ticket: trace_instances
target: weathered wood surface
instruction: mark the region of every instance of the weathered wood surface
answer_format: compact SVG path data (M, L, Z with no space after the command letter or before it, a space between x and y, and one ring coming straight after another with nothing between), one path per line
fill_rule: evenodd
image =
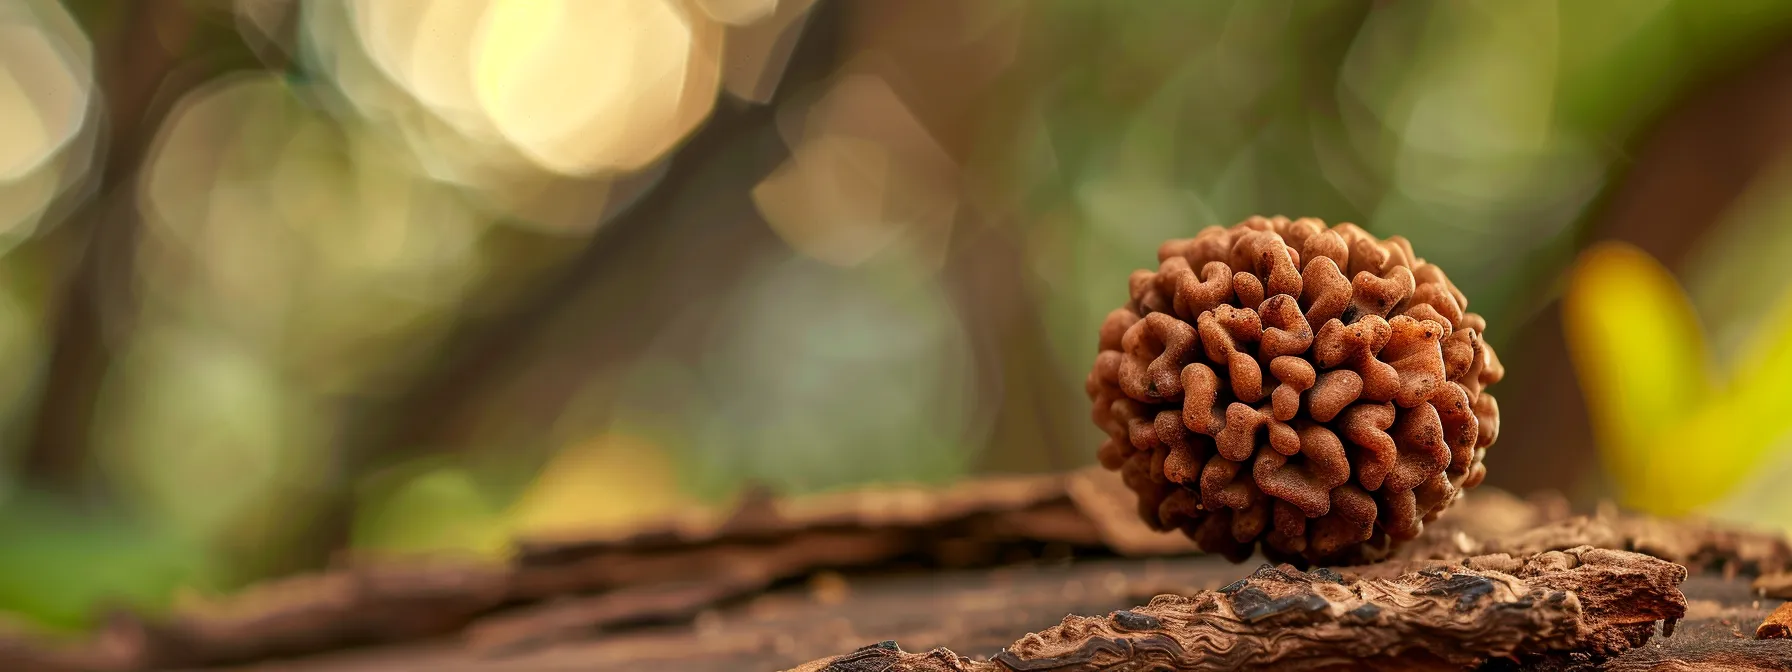
M898 575L837 577L791 585L701 612L693 621L634 628L509 652L481 650L461 638L321 655L304 659L224 669L266 672L383 672L389 670L449 670L471 672L510 670L585 670L596 672L655 669L705 671L780 670L889 639L911 652L944 647L969 657L988 659L1027 634L1057 625L1067 614L1102 615L1148 603L1153 595L1219 588L1248 573L1248 569L1211 556L1158 559L1104 559L1068 562L1040 562L992 569L925 572ZM1639 670L1709 670L1792 669L1792 640L1752 640L1753 632L1778 602L1756 600L1745 576L1728 580L1714 573L1691 577L1683 586L1689 609L1671 637L1658 638L1614 660L1580 669ZM1733 667L1748 660L1756 667Z
M778 670L893 639L909 652L943 647L981 661L1072 614L1096 616L1149 603L1153 596L1215 589L1251 574L1260 563L1234 565L1214 556L1192 556L1186 540L1145 530L1132 511L1128 492L1100 471L971 482L940 492L897 490L793 501L749 500L728 515L685 517L620 537L532 540L514 563L497 568L446 564L359 567L286 580L155 620L121 616L95 641L55 646L0 637L0 669L225 669L306 672L330 670ZM1750 584L1756 574L1792 570L1792 553L1782 539L1690 523L1673 523L1612 513L1575 517L1556 499L1524 500L1484 489L1454 509L1391 562L1343 570L1367 578L1390 578L1428 564L1490 553L1528 554L1583 546L1639 551L1689 566L1688 613L1672 637L1656 639L1611 661L1556 661L1557 669L1792 669L1788 640L1756 641L1752 635L1779 601L1758 599ZM1672 667L1675 656L1718 666Z
M1666 633L1685 614L1686 604L1678 586L1687 575L1681 566L1638 553L1584 547L1517 558L1500 553L1419 570L1391 579L1355 579L1324 568L1304 573L1289 566L1266 567L1217 591L1158 596L1147 605L1098 616L1068 616L1061 624L1026 636L988 660L972 660L940 649L911 655L890 644L858 650L847 656L805 664L799 672L832 672L884 663L891 672L1070 672L1133 669L1173 672L1225 672L1248 669L1306 672L1352 669L1390 669L1437 672L1477 668L1496 661L1528 667L1577 662L1582 657L1610 657L1647 642L1661 626Z

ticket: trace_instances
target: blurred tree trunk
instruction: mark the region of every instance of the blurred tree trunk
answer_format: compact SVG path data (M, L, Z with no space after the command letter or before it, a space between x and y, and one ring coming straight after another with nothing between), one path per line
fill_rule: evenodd
M94 38L97 97L102 103L104 125L100 169L90 177L89 196L45 242L58 261L53 267L69 269L54 291L49 359L21 462L22 477L28 484L90 499L103 499L103 487L91 477L94 410L117 346L126 340L133 310L134 263L141 218L136 197L136 179L156 133L173 102L211 73L181 72L183 54L197 27L189 3L182 0L142 0L113 6L76 6L77 14L88 21L82 28Z

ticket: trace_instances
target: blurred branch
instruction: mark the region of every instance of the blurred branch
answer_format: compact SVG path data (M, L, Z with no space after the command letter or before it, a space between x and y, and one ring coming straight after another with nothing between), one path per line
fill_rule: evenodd
M142 0L115 6L112 38L96 40L96 78L105 107L104 163L89 197L53 235L65 243L72 271L62 280L53 325L50 358L20 468L27 482L66 493L98 494L87 478L94 410L100 389L113 358L112 349L127 324L136 242L141 220L134 197L135 176L172 102L200 79L176 76L181 54L195 32L196 18L184 0ZM86 31L100 39L108 32L90 24Z
M410 459L455 451L464 438L465 421L491 392L529 367L532 357L544 356L530 346L591 287L634 259L667 252L653 247L684 246L676 231L666 229L675 212L698 199L734 198L734 193L718 197L713 173L719 168L754 174L729 177L748 187L783 160L786 151L779 145L772 156L763 152L744 163L729 159L745 143L756 143L773 133L776 110L783 101L834 71L839 59L840 3L823 0L812 9L777 94L769 105L747 106L723 99L709 121L676 152L663 179L646 195L598 229L580 255L495 311L468 319L453 329L437 365L420 373L389 401L353 410L336 448L337 468L323 509L293 562L311 565L348 544L354 511L352 486L359 478ZM602 311L609 320L628 320L632 332L645 336L656 331L646 326L675 316L668 305L645 305L663 296L645 291L618 297ZM757 215L747 211L739 216L706 218L689 235L713 239L728 236L728 227L758 223ZM739 247L728 251L738 262ZM564 375L568 366L555 366ZM605 348L612 357L617 348Z

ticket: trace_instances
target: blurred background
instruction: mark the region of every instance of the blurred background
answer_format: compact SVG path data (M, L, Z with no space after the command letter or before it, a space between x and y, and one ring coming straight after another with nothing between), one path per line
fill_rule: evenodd
M55 627L81 627L105 606L154 607L360 553L452 551L501 556L513 535L616 527L688 507L723 506L749 486L799 494L874 482L940 483L978 473L1063 470L1091 463L1098 438L1081 391L1100 321L1162 241L1257 214L1319 217L1407 238L1470 296L1510 374L1499 386L1504 434L1488 455L1489 484L1521 492L1555 488L1584 506L1605 498L1655 513L1711 516L1791 529L1792 309L1784 260L1792 246L1792 4L1777 0L1205 0L1182 2L1063 0L0 0L0 610Z

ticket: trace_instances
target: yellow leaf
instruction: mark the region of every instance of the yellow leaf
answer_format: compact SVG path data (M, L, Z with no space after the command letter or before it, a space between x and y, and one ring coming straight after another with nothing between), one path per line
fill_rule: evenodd
M1710 505L1732 493L1754 469L1767 445L1756 432L1757 423L1744 415L1741 408L1727 395L1713 398L1686 410L1677 421L1648 438L1637 452L1642 458L1636 465L1636 471L1619 480L1625 506L1658 514L1674 516L1702 512Z
M566 448L553 458L508 514L513 532L526 536L567 532L592 533L624 529L650 518L665 515L687 504L678 487L675 470L661 447L641 437L612 432Z
M1619 483L1625 503L1659 512L1662 501L1683 502L1708 495L1713 478L1690 483L1683 475L1695 462L1709 458L1676 441L1664 441L1667 435L1684 433L1683 424L1715 395L1705 342L1693 307L1670 273L1645 252L1621 243L1601 243L1584 252L1574 270L1563 303L1565 335L1607 467Z
M1780 294L1737 358L1734 392L1738 397L1738 402L1754 419L1763 441L1770 441L1783 435L1792 427L1792 395L1784 392L1787 381L1792 379L1792 291L1775 288Z

